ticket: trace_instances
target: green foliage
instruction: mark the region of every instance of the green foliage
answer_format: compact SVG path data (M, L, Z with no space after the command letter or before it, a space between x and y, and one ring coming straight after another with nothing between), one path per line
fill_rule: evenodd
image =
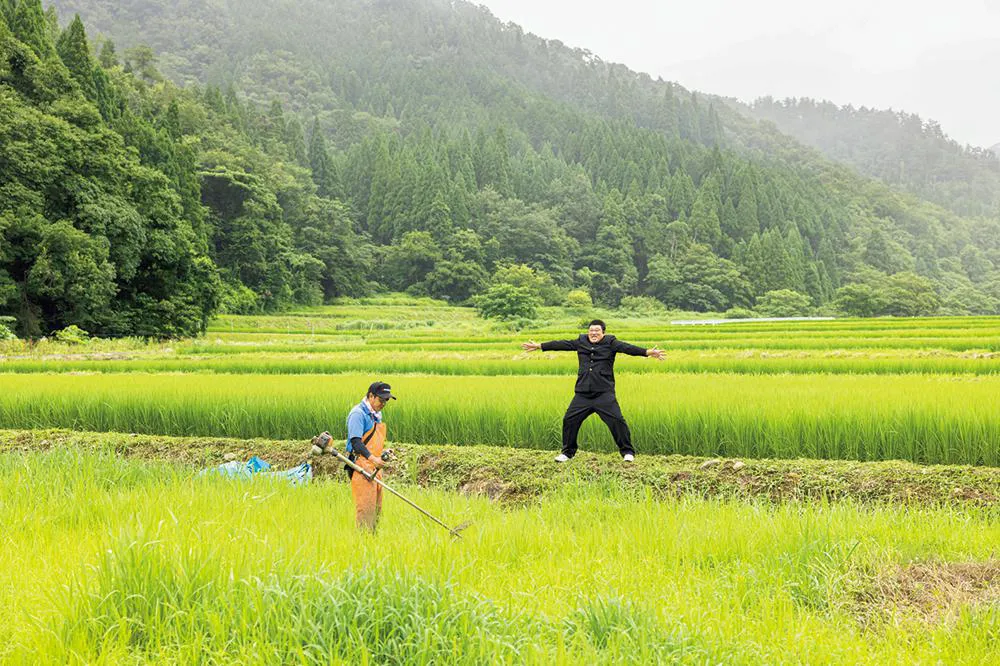
M585 282L598 302L614 305L626 296L649 293L648 264L658 254L676 262L691 243L707 245L716 258L732 262L753 288L729 305L785 288L808 294L814 306L826 305L857 267L866 265L889 274L914 270L935 280L938 257L967 256L960 271L979 280L988 266L966 248L1000 252L988 222L961 218L861 178L823 160L765 124L753 123L719 102L587 57L584 53L522 33L469 6L424 2L405 7L393 3L374 15L350 4L332 8L316 4L282 2L267 10L254 2L238 9L206 4L195 19L173 16L169 24L147 20L155 0L131 0L113 11L99 12L102 31L158 44L172 76L186 81L228 78L239 81L249 103L233 90L205 89L204 103L266 155L309 168L307 176L322 198L338 197L350 212L354 233L383 247L395 247L408 232L428 232L443 254L441 270L426 284L429 270L389 281L393 288L433 293L460 301L482 288L479 277L499 263L522 263L547 273L561 290ZM468 231L485 240L479 258L448 257L453 236ZM275 285L252 285L273 308L288 298L315 298L315 290L297 287L275 300ZM325 278L324 298L342 294L367 281ZM719 297L688 297L689 307L718 307ZM375 271L360 267L353 273L372 281ZM278 196L283 215L290 218L289 200ZM302 130L304 117L310 122L308 149ZM253 62L247 71L231 69L238 62ZM211 125L202 123L195 131L212 135ZM267 25L263 34L249 29L250 25Z
M499 267L494 273L491 285L483 292L474 298L474 302L481 316L485 318L524 322L529 321L536 316L538 307L542 305L542 292L551 284L544 275L523 264L512 264Z
M891 241L886 232L880 228L876 228L872 232L867 241L862 257L867 265L888 274L893 274L913 268L913 260L909 253L897 243Z
M795 317L808 315L810 311L810 298L806 295L792 290L785 289L769 291L758 299L754 309L761 315L767 317Z
M647 279L649 293L670 307L678 309L706 311L722 311L732 306L748 305L750 295L750 285L740 272L738 265L728 260L718 258L707 245L693 244L675 260L659 254L650 261Z
M55 340L61 343L71 345L76 345L85 344L90 341L90 335L84 330L74 325L71 325L61 330L54 332L53 336Z
M109 248L106 240L94 238L75 228L66 220L50 224L37 217L26 231L37 233L38 243L31 267L24 274L23 293L47 322L72 322L85 326L99 328L108 323L105 317L116 291L114 266L109 262Z
M424 281L427 292L430 296L456 303L464 303L481 291L488 281L488 275L485 269L479 264L473 261L455 260L445 260L437 263L427 275Z
M201 254L194 227L200 223L196 214L181 211L184 192L176 190L178 182L164 174L181 167L167 155L155 166L145 164L142 149L138 156L127 144L133 139L146 149L143 137L156 134L142 119L132 116L122 127L112 127L81 93L98 98L93 66L81 21L75 20L59 37L58 50L48 29L43 33L47 47L33 50L49 54L41 61L18 40L3 38L0 49L18 53L17 75L0 87L0 99L6 111L0 120L0 161L9 166L0 205L0 229L6 248L0 255L0 311L16 316L20 332L33 337L74 324L103 335L193 335L203 330L214 307L214 265ZM23 34L38 37L27 28L37 22L37 3L20 3ZM105 94L118 88L104 77Z
M539 274L530 267L524 264L508 264L498 267L495 271L491 280L495 283L506 283L525 288L538 295L541 289L541 280Z
M989 293L984 292L970 285L961 285L949 292L942 300L940 310L942 314L951 315L971 315L1000 314L1000 300Z
M483 318L506 320L529 320L534 318L541 303L539 298L533 289L527 286L519 286L506 282L497 282L492 285L474 299L477 308Z
M627 314L630 316L654 316L666 314L667 310L665 306L658 300L649 296L625 296L619 305L619 311Z
M754 311L748 308L740 307L733 307L725 311L724 317L728 319L747 319L754 318L756 315Z
M220 298L219 313L250 315L261 311L257 294L247 286L241 284L223 283Z
M325 138L320 127L318 120L314 120L310 140L308 157L313 179L316 185L318 194L324 197L333 197L338 195L340 191L340 185L336 170L336 166L332 160L328 151ZM300 149L296 149L297 154Z
M49 37L45 15L40 0L18 0L9 21L11 31L16 39L30 47L36 56L43 59L51 55L54 50L52 42Z
M888 276L875 272L867 272L864 276L864 282L846 285L838 290L834 305L840 311L851 316L924 316L937 313L941 302L930 280L910 272L904 272Z
M875 316L883 310L882 296L870 285L863 283L847 284L837 290L835 299L833 303L834 307L847 316L860 317L868 317Z
M575 311L580 311L587 310L593 307L593 302L591 296L586 290L579 289L575 289L568 292L565 305L568 308Z
M107 39L102 42L98 59L102 67L108 69L119 65L116 49L113 40Z
M385 254L383 274L386 286L396 290L402 290L408 287L421 284L442 258L441 250L430 233L425 231L411 231L403 235L398 243L389 247Z
M93 65L83 23L78 14L60 36L56 46L60 58L76 81L84 95L91 100L96 100L96 87L94 81Z
M126 71L134 74L141 81L145 83L153 83L162 81L163 77L156 67L158 58L151 47L145 44L139 44L128 49L124 52L123 61Z
M15 318L11 317L0 317L0 341L10 341L17 340L16 336L10 328L15 324Z
M896 316L925 316L937 313L940 301L931 281L912 272L904 272L889 277L885 284L886 297L885 314Z

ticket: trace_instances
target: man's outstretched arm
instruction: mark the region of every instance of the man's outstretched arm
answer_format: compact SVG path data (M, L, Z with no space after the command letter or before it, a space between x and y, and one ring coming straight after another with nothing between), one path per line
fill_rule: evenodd
M522 344L522 348L526 351L577 351L577 340L555 340L542 343L538 343L531 341Z
M647 349L618 340L614 340L614 349L616 352L634 356L642 356L654 358L662 361L665 357L665 352L654 347Z

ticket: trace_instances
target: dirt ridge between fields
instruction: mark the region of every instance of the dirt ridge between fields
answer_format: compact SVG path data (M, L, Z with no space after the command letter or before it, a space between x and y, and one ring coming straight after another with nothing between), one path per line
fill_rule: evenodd
M386 470L386 479L489 498L501 504L530 502L570 483L586 483L651 493L658 497L702 496L775 502L800 501L854 501L925 505L1000 506L1000 468L965 466L921 465L903 461L869 462L854 461L704 458L685 456L639 456L634 464L623 463L616 454L581 453L569 463L559 464L551 460L555 452L482 446L410 445L395 445L399 457ZM340 465L332 457L310 458L308 441L241 440L212 437L175 437L134 434L81 432L62 430L0 430L0 454L72 447L82 450L109 451L132 458L167 461L193 467L204 467L258 455L280 469L310 460L318 477L346 478Z

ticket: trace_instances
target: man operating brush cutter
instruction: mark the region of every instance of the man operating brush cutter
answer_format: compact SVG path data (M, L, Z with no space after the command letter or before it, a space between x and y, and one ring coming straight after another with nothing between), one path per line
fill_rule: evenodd
M331 453L343 462L350 478L358 528L375 531L381 511L383 489L395 495L426 516L449 531L452 536L458 537L460 531L468 527L468 523L451 528L383 482L381 470L391 451L384 448L386 437L386 427L382 419L382 411L389 401L397 398L391 394L391 387L383 382L373 382L364 400L352 409L347 418L347 456L331 447L332 437L327 431L312 439L312 454Z
M645 349L618 340L612 335L606 335L604 321L594 319L589 325L587 333L580 335L578 339L549 341L540 344L532 341L521 344L525 351L574 351L578 353L579 367L574 396L563 419L562 438L562 452L554 459L558 462L566 462L576 454L578 432L584 420L596 412L609 428L625 462L634 461L635 452L632 446L630 430L623 417L615 392L614 364L617 353L655 358L663 361L664 352L655 348Z
M349 412L347 419L347 438L345 467L351 480L351 486L356 512L356 520L359 527L374 531L381 511L382 488L371 480L381 478L380 469L384 466L383 453L386 437L386 428L381 413L390 400L397 399L391 393L391 387L383 382L376 381L370 385L365 398ZM330 444L332 437L325 432L313 440L313 454L336 452ZM364 474L353 473L360 468Z

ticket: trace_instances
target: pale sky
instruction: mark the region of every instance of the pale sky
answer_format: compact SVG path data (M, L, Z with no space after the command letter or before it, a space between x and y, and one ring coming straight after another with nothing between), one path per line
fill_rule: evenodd
M904 110L941 123L944 132L959 142L988 147L1000 141L1000 0L842 0L822 4L805 0L624 0L597 2L590 0L472 0L483 4L502 21L513 21L534 34L588 50L606 61L623 63L633 69L679 83L687 88L748 101L760 96L825 98L837 104Z

